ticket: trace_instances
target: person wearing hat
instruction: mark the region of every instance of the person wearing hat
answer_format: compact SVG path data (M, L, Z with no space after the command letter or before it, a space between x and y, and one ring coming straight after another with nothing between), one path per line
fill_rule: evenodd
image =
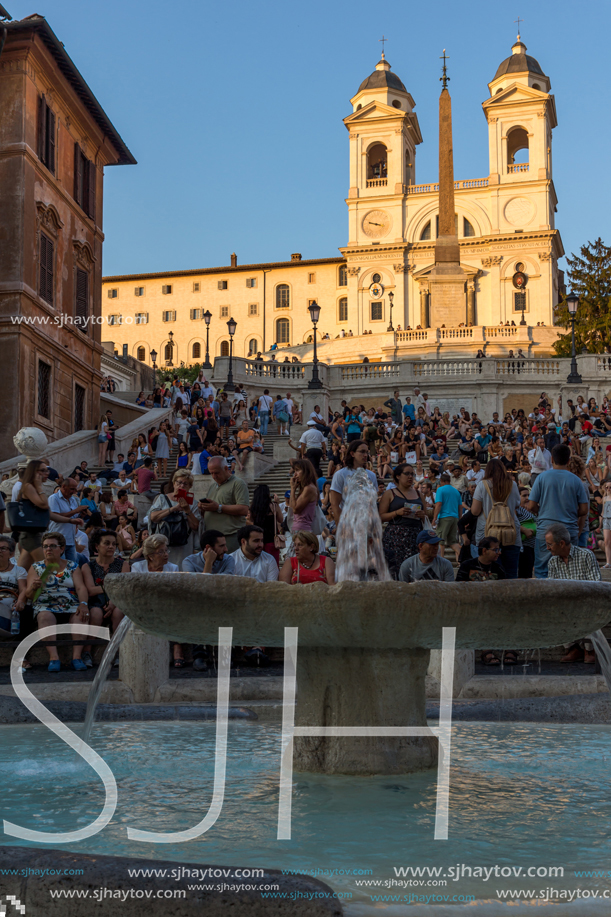
M306 422L307 429L301 436L297 446L296 447L289 436L289 444L294 450L298 452L301 458L309 459L315 468L317 478L321 476L320 462L323 457L326 458L326 452L327 444L325 436L320 430L315 420L311 419Z
M438 555L440 539L433 531L425 529L419 533L416 543L419 553L407 559L402 563L399 573L399 581L410 583L423 580L434 580L446 582L454 582L454 574L453 567L450 561Z

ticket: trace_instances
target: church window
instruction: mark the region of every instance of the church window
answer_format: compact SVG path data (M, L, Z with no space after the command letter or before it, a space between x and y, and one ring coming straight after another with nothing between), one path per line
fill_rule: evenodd
M276 289L276 308L281 309L290 308L290 289L288 284L279 284Z
M467 218L463 218L463 231L464 237L475 237L475 231L473 226Z
M222 341L220 347L220 356L229 356L229 342L227 341Z
M532 88L537 89L535 90L541 91L541 88L539 84L535 83L534 83Z
M344 297L339 300L338 317L338 322L348 322L348 301L347 297Z
M517 262L515 265L515 272L520 272L518 273L524 272L524 263L522 262Z
M392 106L398 109L402 108L401 107L401 103L399 100L395 99L392 103Z
M339 269L339 277L338 286L347 286L348 284L347 265L341 265Z
M514 312L522 312L526 311L526 291L518 291L514 293Z
M381 275L378 273L374 273L372 277L372 282L375 283L380 283L381 281Z
M511 130L507 136L507 160L508 166L527 164L529 161L529 139L527 131L523 128L517 127Z
M371 317L371 321L381 321L383 318L383 302L381 301L370 302Z
M146 354L145 347L141 346L137 348L137 360L141 362L144 362L146 358Z
M288 344L290 340L290 324L288 319L284 318L281 318L276 321L276 343L281 344Z
M258 351L258 342L256 338L254 338L249 341L249 347L248 351L249 355L256 354Z
M197 342L193 344L192 349L192 357L195 359L199 359L201 356L201 343Z
M367 180L378 180L387 178L387 151L385 146L380 143L376 143L370 149L368 155L368 159Z
M422 231L420 236L420 240L431 240L431 222L429 221L425 226Z

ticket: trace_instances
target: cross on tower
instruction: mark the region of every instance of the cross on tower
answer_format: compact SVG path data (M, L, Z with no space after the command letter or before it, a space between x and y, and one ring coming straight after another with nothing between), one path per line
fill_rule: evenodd
M440 79L443 83L443 89L447 89L447 82L451 79L447 75L447 71L446 60L449 59L449 56L446 56L446 51L444 48L443 55L439 58L443 60L443 65L442 70L443 74Z
M519 41L520 37L520 22L523 22L524 20L522 18L518 17L517 20L513 21L516 22L518 25L518 34L517 36Z
M385 42L389 40L384 37L384 36L378 41L382 42L383 46L382 54L382 58L384 58L384 52Z

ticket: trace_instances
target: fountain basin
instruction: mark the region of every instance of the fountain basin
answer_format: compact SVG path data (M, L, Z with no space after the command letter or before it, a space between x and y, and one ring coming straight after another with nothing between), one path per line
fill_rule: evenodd
M219 627L232 627L234 645L283 646L285 627L297 628L295 727L320 728L384 727L388 731L402 727L425 728L425 679L431 649L442 648L442 628L456 628L455 647L469 649L535 647L568 643L601 628L611 619L611 584L568 581L517 580L485 583L453 583L343 582L330 588L324 584L295 586L277 582L261 584L248 578L191 574L127 574L110 575L104 583L108 595L146 633L184 642L217 644ZM375 736L297 735L294 740L294 767L300 771L357 775L410 773L436 766L438 738L428 735Z

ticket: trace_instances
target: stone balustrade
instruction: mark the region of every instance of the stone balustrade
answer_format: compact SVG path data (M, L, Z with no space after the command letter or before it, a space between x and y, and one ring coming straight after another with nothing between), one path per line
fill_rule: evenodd
M489 183L489 178L477 178L479 179L461 180L455 180L454 185L455 190L459 190L483 187L487 187ZM430 193L439 191L439 183L428 183L430 184L413 185L409 185L407 191L408 194ZM526 172L528 169L528 165L526 165Z

